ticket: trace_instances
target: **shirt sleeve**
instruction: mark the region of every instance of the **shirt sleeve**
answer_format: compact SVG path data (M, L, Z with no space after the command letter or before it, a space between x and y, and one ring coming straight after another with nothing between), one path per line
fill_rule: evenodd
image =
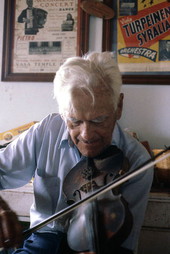
M124 242L123 241L122 247L126 248L133 251L137 249L138 242L142 225L144 220L145 213L148 201L150 191L153 179L153 167L152 167L134 177L133 177L126 182L120 186L120 191L123 197L126 201L131 214L133 219L132 228L130 233ZM142 164L146 162L150 159L150 155L144 146L140 142L130 135L122 130L118 123L114 131L113 140L113 144L115 144L123 151L124 155L128 160L130 166L129 171L132 171L142 166Z
M0 152L0 189L8 189L20 187L29 182L29 181L33 175L33 168L35 168L35 161L34 154L33 150L35 149L34 147L33 140L31 136L33 136L33 131L31 130L26 134L26 133L22 134L22 136L18 138L11 143L4 149L3 148Z
M138 241L140 234L141 229L144 219L146 209L148 201L148 198L152 182L153 176L153 171L151 168L126 182L122 188L122 196L124 197L128 204L131 214L132 212L133 219L133 223L130 235L128 237L125 241L123 245L123 247L133 250L137 247Z
M22 186L28 183L35 174L35 171L39 169L43 170L42 175L45 170L51 172L48 174L52 174L55 169L56 172L56 164L58 163L55 157L56 155L54 151L58 150L58 144L57 139L59 135L60 129L63 129L62 121L58 114L50 114L34 125L28 130L23 133L16 139L4 148L0 150L0 189L8 189L17 188ZM60 137L63 132L62 130Z
M34 175L36 167L36 159L41 140L40 136L41 136L41 124L37 123L28 130L23 133L16 139L14 141L7 145L7 147L0 150L0 189L8 189L17 188L22 186L28 183ZM36 141L39 140L39 142Z
M124 247L128 249L133 250L137 247L138 241L140 234L141 228L143 223L149 195L153 179L153 167L152 167L132 178L122 185L121 189L121 193L127 202L131 213L133 217L133 224L132 229L130 234L123 244L123 248ZM130 171L141 167L143 163L144 163L150 159L150 156L145 147L136 140L130 137L129 142L125 143L125 156L129 159L130 167Z

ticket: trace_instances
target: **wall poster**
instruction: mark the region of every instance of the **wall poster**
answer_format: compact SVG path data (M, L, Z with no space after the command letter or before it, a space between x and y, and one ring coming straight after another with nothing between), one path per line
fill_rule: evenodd
M105 23L105 28L110 26L109 33L104 35L107 37L110 35L111 40L109 45L104 45L105 49L113 51L123 76L124 83L145 84L170 84L170 2L163 0L117 0L112 2L112 7L115 11L115 16L111 22L111 24Z
M66 58L82 54L86 50L88 38L87 38L88 21L85 13L81 10L80 5L81 0L6 0L5 3L4 39L4 65L2 73L2 79L9 81L52 81L56 71Z

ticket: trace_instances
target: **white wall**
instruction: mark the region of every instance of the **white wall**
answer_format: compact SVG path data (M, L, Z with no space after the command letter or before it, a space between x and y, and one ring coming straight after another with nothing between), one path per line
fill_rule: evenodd
M151 85L123 85L123 91L125 95L123 116L120 122L123 128L130 128L137 132L138 136L141 140L148 140L150 144L151 148L161 148L165 145L170 145L170 86L158 85ZM52 83L14 82L0 82L0 133L5 131L33 121L38 121L47 115L48 113L57 111L57 106L52 97ZM91 23L89 40L90 44L90 50L101 50L101 31L102 23L101 19L92 18ZM0 64L2 57L3 22L4 4L4 0L0 0L0 5Z

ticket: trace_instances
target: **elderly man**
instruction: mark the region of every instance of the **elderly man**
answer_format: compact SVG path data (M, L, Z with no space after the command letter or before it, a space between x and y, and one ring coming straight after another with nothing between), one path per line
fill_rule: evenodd
M83 57L74 57L66 60L57 72L54 81L54 95L57 100L59 108L59 114L51 114L25 132L0 152L0 170L1 174L0 185L1 189L20 187L27 183L34 177L34 203L31 208L31 227L68 206L68 200L65 190L68 186L74 190L76 180L67 178L78 167L79 177L86 178L89 185L89 175L94 186L105 184L99 175L104 176L105 181L112 176L116 176L123 171L131 171L149 159L149 155L145 148L134 138L123 131L117 122L121 117L123 105L123 95L121 91L121 76L110 52L96 53L94 52ZM123 254L134 253L137 246L140 231L144 216L154 171L150 169L128 181L108 195L109 201L113 194L121 198L126 213L119 229L114 233L114 228L109 229L106 239L99 237L99 248L101 242L102 253L119 253ZM80 231L74 240L74 228L71 218L61 219L55 221L33 233L15 253L28 254L56 254L63 250L61 243L67 232L69 232L69 245L76 253L95 252L93 248L80 243L79 239L84 230L79 226L75 229ZM93 173L89 173L87 163L83 164L88 170L81 169L81 164L84 160L93 162L97 165ZM86 193L88 189L80 184L80 188L76 192L80 195ZM10 242L13 235L12 232L9 239L4 235L3 240ZM105 226L104 222L99 227L103 233ZM113 216L113 212L108 212L108 219ZM116 216L113 222L117 222L119 216ZM94 222L93 217L89 225ZM101 209L105 211L104 204ZM86 214L83 209L82 215ZM96 208L95 213L99 213ZM107 166L104 165L107 160ZM71 244L77 242L79 244Z

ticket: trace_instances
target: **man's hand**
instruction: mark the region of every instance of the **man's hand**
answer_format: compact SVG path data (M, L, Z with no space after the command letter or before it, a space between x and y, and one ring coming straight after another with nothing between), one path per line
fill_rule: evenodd
M0 197L0 246L1 248L5 248L18 247L20 243L21 245L22 239L22 229L21 225L18 220L16 215L15 212L13 212L4 200Z

